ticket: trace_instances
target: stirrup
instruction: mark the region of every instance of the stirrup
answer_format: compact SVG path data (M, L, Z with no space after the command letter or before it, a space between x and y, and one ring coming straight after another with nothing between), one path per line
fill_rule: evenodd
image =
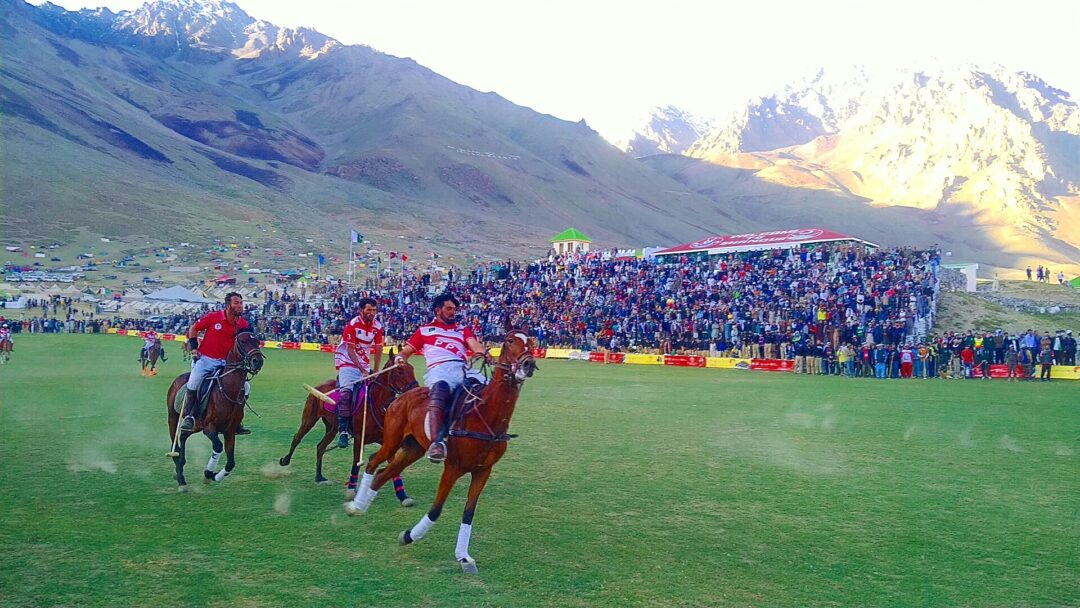
M435 463L441 463L445 461L447 454L447 449L445 443L441 441L432 442L428 449L427 456L430 462Z
M338 435L337 446L340 448L348 448L349 437L348 432L343 431Z
M180 425L180 429L184 431L190 431L194 429L195 421L192 415L185 416Z

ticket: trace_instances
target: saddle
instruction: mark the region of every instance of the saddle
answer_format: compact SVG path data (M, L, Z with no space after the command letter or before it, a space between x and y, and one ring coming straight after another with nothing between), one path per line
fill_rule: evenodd
M367 385L363 384L359 390L352 391L352 402L349 411L350 416L356 413L363 402L364 395L367 390ZM321 402L325 411L331 413L336 413L336 405L336 401L340 398L340 389L335 389L326 394L335 401L335 403L331 403Z
M471 378L466 380L465 384L459 387L452 393L448 410L445 414L445 427L450 430L451 436L456 425L463 419L467 412L471 410L475 401L479 401L479 395L485 386L484 384Z
M200 384L197 393L196 406L194 411L188 410L185 415L190 414L197 420L201 420L205 414L209 400L209 396L216 385L220 383L221 369L217 369L206 375ZM183 406L187 391L185 390L179 390L174 398L173 407L174 411L179 414ZM184 376L189 376L189 374L184 374Z

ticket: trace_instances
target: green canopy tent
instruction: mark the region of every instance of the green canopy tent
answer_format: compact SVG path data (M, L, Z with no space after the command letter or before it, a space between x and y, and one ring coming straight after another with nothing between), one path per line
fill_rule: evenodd
M1075 288L1080 288L1080 276L1078 276L1070 281L1070 284Z

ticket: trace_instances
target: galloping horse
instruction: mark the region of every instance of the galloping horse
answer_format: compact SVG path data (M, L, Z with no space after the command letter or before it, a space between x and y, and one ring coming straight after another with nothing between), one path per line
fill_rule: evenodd
M13 344L12 340L8 338L4 338L3 340L0 340L0 364L5 364L11 358L11 354L13 350Z
M410 544L421 539L435 523L452 488L460 477L467 473L471 474L468 496L459 532L455 556L465 573L477 573L477 564L468 552L476 504L494 465L504 454L510 437L507 432L522 384L537 368L531 352L531 342L526 329L514 329L507 318L505 325L507 332L491 381L467 407L461 418L451 426L448 441L448 454L433 504L428 512L416 526L401 533L398 540L403 544ZM428 393L428 388L418 388L410 391L393 402L387 412L384 441L380 449L369 459L356 499L343 505L349 515L361 515L369 508L378 491L387 481L424 455L431 441L424 430ZM389 463L375 475L377 466L385 462Z
M142 376L156 376L156 364L161 356L162 348L160 342L155 341L151 347L145 348L141 351L140 358L142 369ZM147 371L148 364L150 368L149 374Z
M260 348L260 341L250 329L242 329L236 333L234 344L226 358L226 364L211 385L206 414L200 419L197 415L194 430L180 432L178 451L173 455L176 471L176 479L182 492L187 485L183 470L186 462L186 441L193 433L201 431L210 439L213 452L204 471L206 481L221 481L230 474L235 467L235 435L243 417L246 397L244 385L250 377L254 377L261 369L265 360ZM180 417L174 406L178 397L184 400L185 386L190 373L184 373L175 378L167 392L168 424L170 439L174 438ZM224 469L214 473L223 449L228 459ZM219 437L219 433L225 433L224 445Z
M412 365L397 366L382 375L371 379L367 384L367 419L365 428L364 408L357 408L352 417L354 435L358 440L361 429L365 429L364 443L382 443L383 421L387 407L399 395L418 386ZM309 395L305 402L300 426L294 436L288 453L278 461L281 466L288 466L295 451L302 440L321 418L324 425L324 436L316 446L316 483L323 484L329 482L322 474L323 457L327 448L338 431L338 420L335 411L327 410L317 397ZM355 492L359 467L363 447L357 439L353 444L353 464L346 497L351 499ZM406 494L399 478L395 478L394 483L399 500L407 507L416 504ZM328 393L336 389L336 380L330 379L315 387L319 392ZM390 368L395 353L391 349L384 369Z

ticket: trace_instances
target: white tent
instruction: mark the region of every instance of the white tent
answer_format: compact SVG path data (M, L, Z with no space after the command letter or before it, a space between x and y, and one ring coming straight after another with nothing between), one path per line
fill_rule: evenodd
M176 285L146 295L144 299L147 300L167 302L201 303L213 303L216 301L204 297L186 288Z

